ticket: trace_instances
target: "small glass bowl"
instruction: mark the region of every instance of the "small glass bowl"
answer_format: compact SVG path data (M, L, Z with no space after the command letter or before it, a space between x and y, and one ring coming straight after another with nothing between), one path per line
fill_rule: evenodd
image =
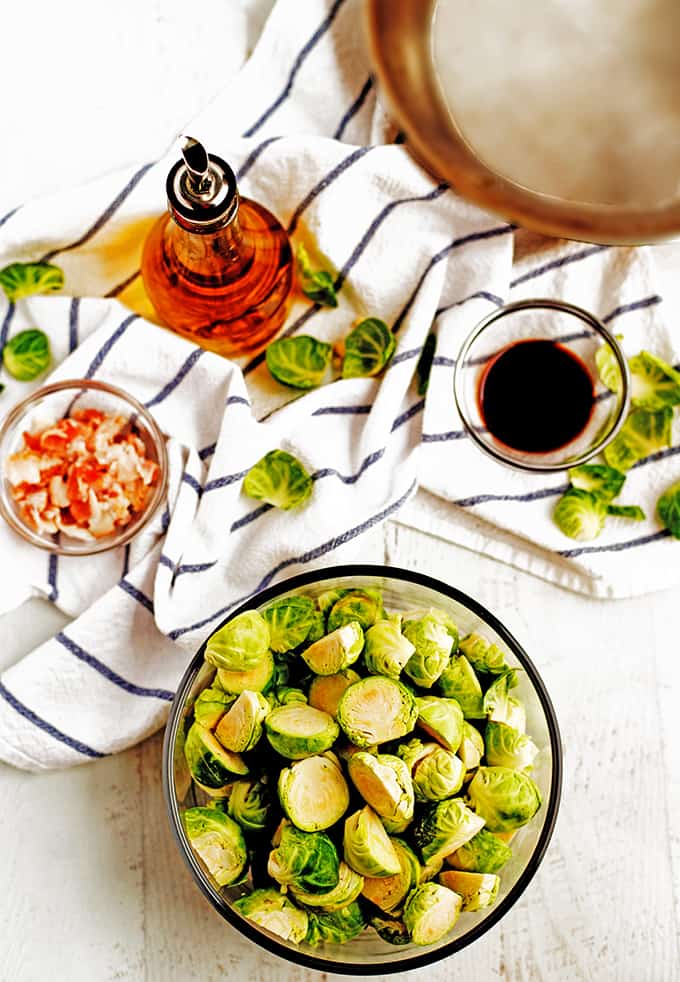
M144 406L133 397L117 387L95 380L77 379L58 382L40 388L14 407L0 426L0 513L13 530L33 545L58 555L77 556L90 555L106 551L125 544L147 524L166 494L168 465L165 440L154 419ZM5 463L8 457L23 448L23 433L45 428L60 419L69 416L75 405L79 409L97 409L109 415L120 415L129 420L145 446L147 456L159 465L160 477L150 494L144 509L133 517L129 524L108 536L88 542L62 535L40 533L28 526L20 515L11 493L11 487L5 475Z
M559 808L562 776L562 748L555 711L539 673L519 643L491 612L456 588L415 571L378 565L346 565L311 571L286 580L267 589L235 609L214 631L246 609L261 610L274 600L299 592L314 598L326 590L341 588L371 588L381 590L386 608L404 611L435 607L444 611L457 623L462 635L476 630L501 647L510 666L519 670L517 693L527 712L527 730L540 750L531 773L542 795L542 806L533 820L519 830L512 841L512 856L501 872L500 892L494 905L478 912L461 914L453 930L439 941L425 948L412 944L394 947L369 929L345 944L327 942L317 947L289 942L242 916L232 904L253 890L252 880L222 889L213 881L189 843L181 817L186 808L209 804L211 799L193 783L184 756L184 738L193 720L193 705L199 693L211 683L216 670L204 660L205 642L194 656L177 688L166 729L163 750L163 790L172 828L180 852L204 895L227 922L260 947L297 964L323 972L368 976L401 972L432 964L460 950L484 934L510 910L535 875L551 839Z
M512 467L533 472L557 472L583 463L601 451L617 434L624 422L630 403L630 376L625 357L616 339L599 319L583 308L561 301L540 298L518 301L499 308L478 323L462 345L454 371L454 395L459 414L468 434L477 446L497 460ZM548 452L529 452L513 448L497 439L485 426L480 403L480 387L487 365L510 345L523 340L555 341L578 357L590 374L593 385L594 399L593 411L584 429L567 444ZM618 394L612 393L600 380L595 361L596 352L603 345L613 356L620 382Z

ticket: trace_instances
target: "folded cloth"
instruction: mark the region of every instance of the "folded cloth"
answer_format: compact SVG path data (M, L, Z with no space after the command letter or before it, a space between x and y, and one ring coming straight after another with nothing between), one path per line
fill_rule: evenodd
M614 595L645 590L680 580L653 522L633 532L613 523L593 551L571 550L548 518L562 479L531 478L493 465L464 438L451 396L453 362L462 339L476 321L501 302L536 293L583 304L624 332L633 349L644 343L664 357L679 360L661 321L651 251L566 244L513 266L514 227L461 200L417 166L396 136L376 97L361 39L360 0L306 0L305 33L301 33L295 0L279 0L252 57L235 83L191 126L191 132L234 165L242 192L261 201L337 275L340 303L334 311L298 298L283 333L308 333L334 342L346 334L352 322L369 314L382 317L396 334L397 352L381 379L340 380L300 397L271 381L261 356L229 362L155 326L138 271L144 236L164 206L164 176L178 153L174 145L163 159L18 208L0 219L0 263L48 258L63 267L69 296L33 297L0 308L0 345L23 327L38 325L50 335L58 378L95 377L119 385L147 405L168 437L170 476L167 502L130 546L90 558L55 558L29 546L2 525L0 551L6 569L0 603L7 610L35 593L49 598L74 618L68 627L6 671L0 679L0 758L30 770L66 766L126 748L161 726L188 656L228 613L263 587L304 569L348 558L361 548L362 534L391 515L502 557L578 589ZM254 503L240 492L243 475L263 454L278 446L298 456L314 477L313 496L300 511L283 512ZM672 456L637 467L630 479L630 499L647 505L671 475ZM428 396L420 398L413 380L418 357L432 324L438 337ZM5 378L4 407L27 395L30 387ZM634 564L617 555L629 543L637 546Z

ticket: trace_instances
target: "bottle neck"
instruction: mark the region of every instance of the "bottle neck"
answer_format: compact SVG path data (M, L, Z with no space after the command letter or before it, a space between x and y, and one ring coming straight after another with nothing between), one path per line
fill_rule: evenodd
M171 211L165 242L168 259L182 277L207 287L223 285L237 279L251 263L254 249L243 231L237 210L229 222L214 232L194 230L184 218L179 223Z

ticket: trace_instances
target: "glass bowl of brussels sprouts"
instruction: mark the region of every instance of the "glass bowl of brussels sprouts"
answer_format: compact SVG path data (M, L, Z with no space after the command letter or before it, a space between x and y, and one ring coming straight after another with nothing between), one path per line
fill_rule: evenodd
M202 645L179 684L166 730L163 757L163 784L171 825L180 850L204 895L232 926L265 949L298 964L328 972L369 975L414 969L448 956L482 935L510 909L533 877L551 839L559 804L563 760L557 721L544 683L524 650L494 615L456 588L419 573L389 566L337 566L296 576L262 592L233 611Z

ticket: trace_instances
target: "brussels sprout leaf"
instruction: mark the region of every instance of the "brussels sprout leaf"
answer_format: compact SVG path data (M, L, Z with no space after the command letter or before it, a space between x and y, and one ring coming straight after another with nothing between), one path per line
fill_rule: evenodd
M345 352L342 371L343 378L349 378L374 376L380 373L390 360L396 347L396 342L393 333L383 321L377 318L366 318L357 325L347 337L345 343Z
M302 335L295 337L278 339L270 344L266 352L266 363L272 377L281 384L300 389L311 389L321 384L332 356L332 346L310 336Z
M45 263L21 263L17 262L0 269L0 285L11 302L27 296L58 291L64 286L64 275L62 270L57 266Z
M606 505L596 494L577 488L571 488L558 500L553 513L554 521L563 533L569 537L581 541L590 541L599 535L603 527L606 514Z
M312 493L312 478L297 458L283 450L273 450L268 453L249 470L243 482L243 492L250 497L264 501L276 507L286 510L302 505Z
M587 464L569 469L568 474L572 487L593 493L603 501L608 502L616 498L621 491L625 482L625 475L614 468L605 465Z
M603 344L597 351L595 355L595 360L599 375L602 382L610 391L616 394L620 392L622 383L621 372L618 362L609 345ZM622 339L622 335L616 335L616 340L620 342Z
M5 345L2 351L4 367L11 376L20 381L30 381L36 378L48 368L50 361L50 347L48 338L43 332L37 329L30 329L22 331L10 339Z
M673 411L671 407L667 406L654 412L643 409L636 409L627 418L621 430L611 443L604 449L604 456L608 465L621 471L627 471L639 460L670 445Z
M633 406L652 411L662 410L665 406L674 406L680 404L680 373L675 370L663 360L644 350L629 361L631 374L632 390L631 402Z
M333 278L328 271L313 271L305 246L299 243L297 253L298 269L300 276L303 293L310 299L321 304L332 307L337 307L338 303Z
M657 514L662 523L670 532L674 538L680 539L680 480L666 490L659 498L657 504Z
M626 506L610 504L607 507L607 515L637 521L643 521L646 517L645 513L641 507L637 506Z

